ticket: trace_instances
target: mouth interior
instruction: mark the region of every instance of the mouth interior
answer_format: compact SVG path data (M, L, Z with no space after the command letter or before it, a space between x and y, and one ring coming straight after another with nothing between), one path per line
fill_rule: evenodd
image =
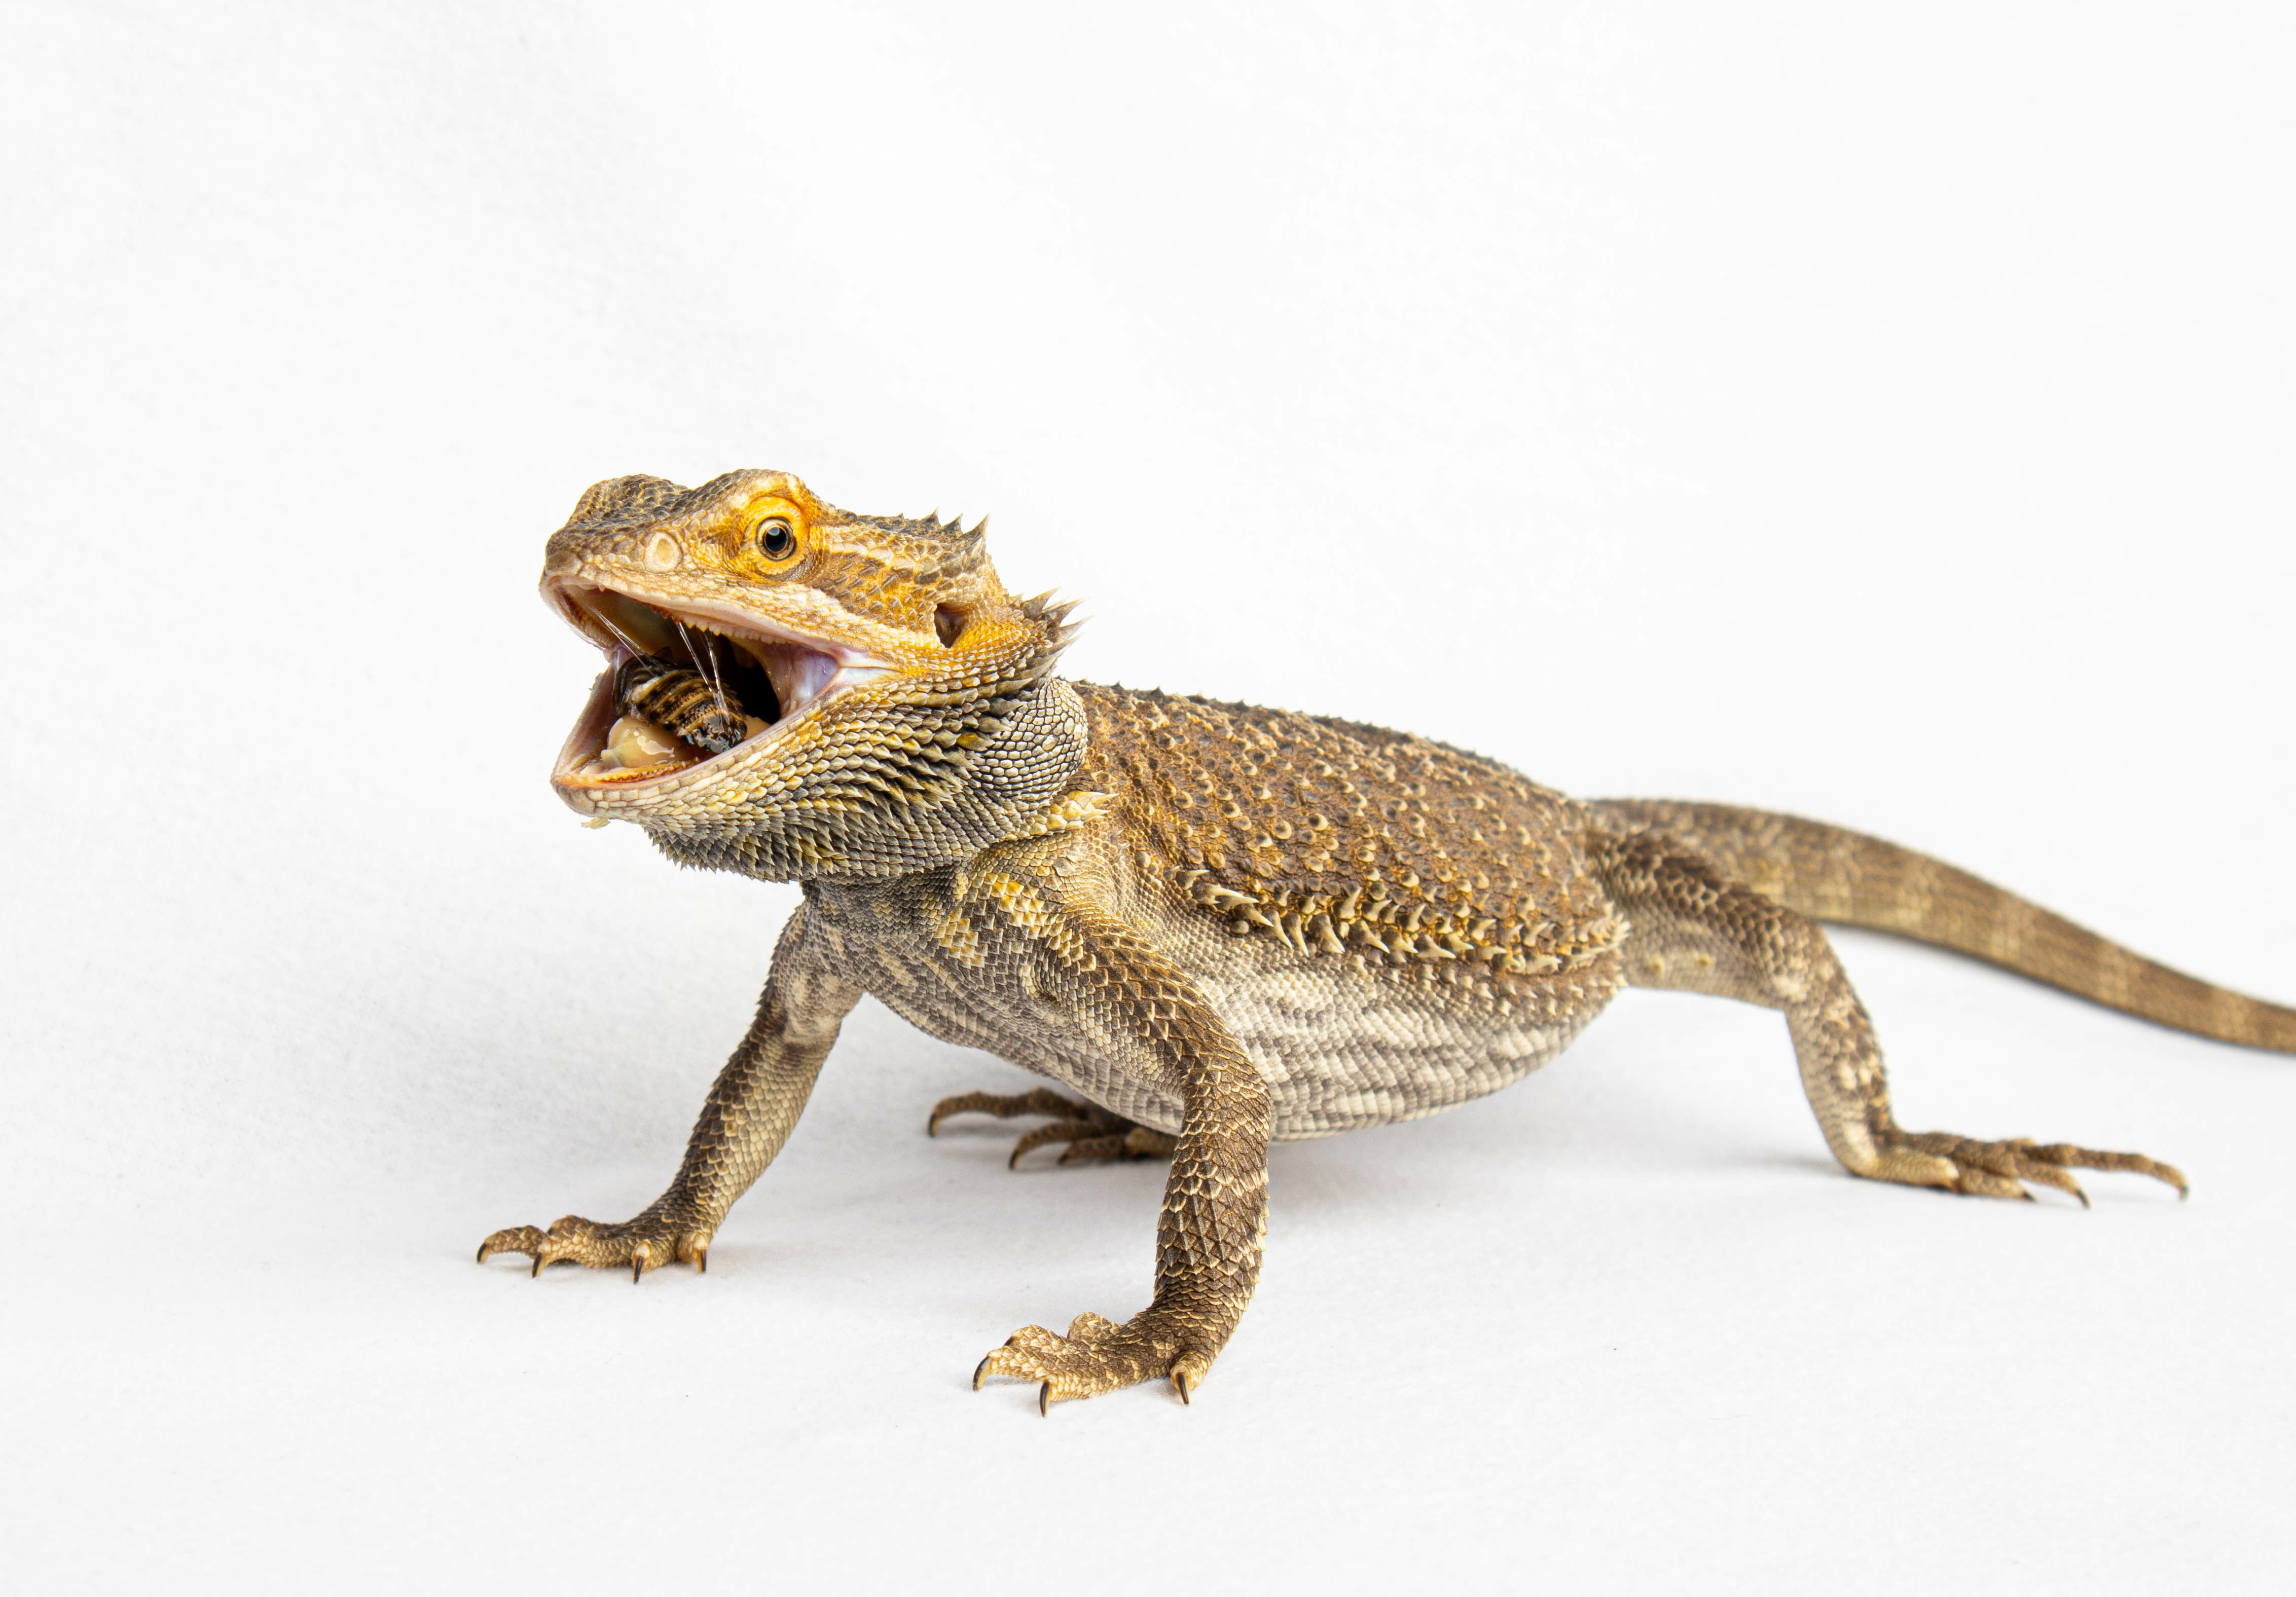
M827 651L648 603L614 590L569 586L558 591L570 618L605 652L608 663L561 756L555 779L567 787L596 787L648 781L695 767L768 736L842 685L839 660Z

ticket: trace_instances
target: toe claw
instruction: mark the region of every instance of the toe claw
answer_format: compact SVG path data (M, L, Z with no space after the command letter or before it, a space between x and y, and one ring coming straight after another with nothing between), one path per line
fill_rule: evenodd
M1071 1100L1048 1088L1021 1094L967 1093L941 1100L928 1115L927 1134L934 1137L944 1119L959 1114L985 1113L1003 1119L1026 1115L1049 1116L1049 1122L1022 1134L1008 1157L1008 1170L1015 1170L1029 1151L1054 1142L1067 1144L1057 1163L1065 1165L1170 1155L1173 1139L1091 1103Z
M2088 1194L2070 1172L2075 1167L2144 1175L2177 1187L2181 1200L2190 1191L2180 1170L2140 1154L2095 1150L2069 1143L2038 1144L2028 1137L1988 1142L1940 1133L1895 1133L1890 1151L1897 1162L1883 1168L1885 1179L1924 1183L1930 1178L1907 1167L1911 1157L1924 1156L1946 1167L1948 1177L1940 1183L1964 1193L2033 1200L2036 1195L2021 1184L2027 1181L2062 1191L2087 1208L2092 1207Z
M1193 1402L1193 1392L1210 1366L1213 1349L1191 1348L1183 1337L1174 1336L1167 1311L1152 1306L1121 1326L1089 1312L1076 1316L1066 1337L1036 1325L1024 1327L975 1366L972 1387L978 1391L989 1375L1036 1383L1040 1416L1055 1402L1083 1398L1168 1377L1185 1405Z
M704 1272L711 1233L685 1216L662 1216L651 1210L630 1222L604 1226L577 1216L562 1216L545 1232L528 1225L492 1233L480 1246L477 1256L481 1262L497 1254L518 1254L529 1257L529 1278L537 1278L544 1270L564 1263L595 1269L619 1269L627 1265L636 1283L647 1273L683 1259Z

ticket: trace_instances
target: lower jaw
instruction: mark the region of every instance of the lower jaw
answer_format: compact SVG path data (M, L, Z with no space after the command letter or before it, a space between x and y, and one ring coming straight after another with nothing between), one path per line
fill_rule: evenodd
M614 690L615 675L625 656L617 651L594 683L589 698L561 749L553 768L552 787L569 807L584 815L597 814L600 798L636 790L701 767L712 757L702 751L685 748L685 757L634 769L611 764L604 751L609 732L621 717Z

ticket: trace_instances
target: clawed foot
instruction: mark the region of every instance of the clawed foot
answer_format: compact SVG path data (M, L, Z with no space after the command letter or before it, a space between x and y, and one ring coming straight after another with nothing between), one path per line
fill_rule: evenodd
M626 1223L602 1224L572 1215L557 1220L545 1233L529 1225L496 1230L480 1244L476 1257L481 1262L496 1253L524 1253L534 1260L530 1274L537 1276L545 1266L568 1261L593 1268L630 1267L634 1283L646 1272L677 1260L690 1262L703 1273L713 1230L648 1213Z
M1047 1413L1052 1402L1087 1397L1159 1378L1168 1378L1185 1404L1210 1369L1218 1349L1177 1315L1151 1307L1121 1327L1095 1313L1078 1314L1064 1337L1035 1324L1020 1331L980 1362L972 1381L976 1391L992 1375L1039 1382L1039 1413Z
M1058 1162L1106 1161L1170 1157L1177 1139L1088 1103L1073 1100L1046 1087L1019 1094L967 1093L942 1099L933 1109L928 1121L928 1135L936 1135L941 1121L955 1114L984 1113L1004 1118L1025 1115L1053 1116L1051 1123L1033 1129L1018 1139L1008 1160L1008 1168L1016 1168L1021 1157L1035 1148L1054 1142L1067 1142Z
M1964 1193L2031 1200L2034 1194L2022 1183L2031 1182L2065 1192L2087 1207L2090 1200L2069 1172L2070 1167L2145 1175L2176 1187L2181 1199L2189 1195L2188 1183L2178 1169L2140 1154L2095 1151L2064 1143L2040 1145L2026 1138L1986 1142L1940 1133L1912 1134L1897 1131L1882 1144L1878 1178L1940 1187Z

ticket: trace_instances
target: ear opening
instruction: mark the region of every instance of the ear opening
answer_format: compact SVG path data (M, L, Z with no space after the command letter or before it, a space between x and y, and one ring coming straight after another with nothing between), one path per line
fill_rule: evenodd
M953 647L964 630L967 619L964 613L954 607L945 604L936 607L933 616L934 629L943 647Z

